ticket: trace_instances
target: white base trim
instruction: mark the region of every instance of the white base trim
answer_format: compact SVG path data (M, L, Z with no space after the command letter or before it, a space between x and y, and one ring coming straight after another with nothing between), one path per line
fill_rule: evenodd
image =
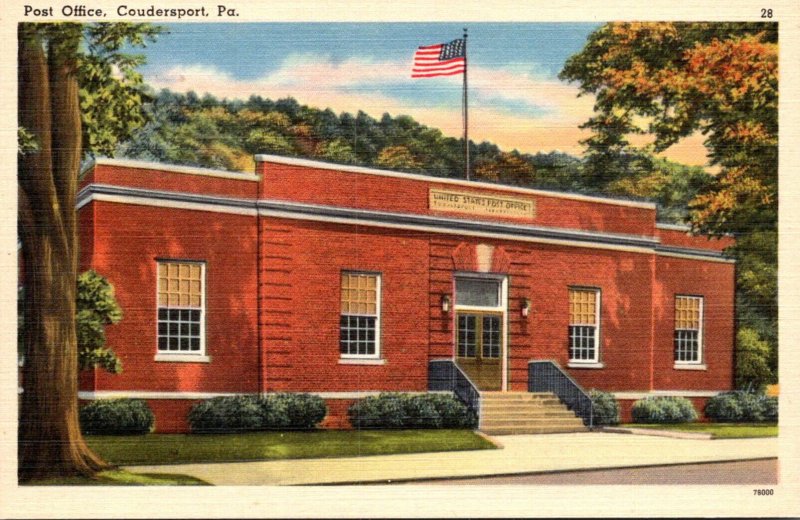
M87 400L104 399L129 398L144 399L151 399L155 400L162 399L188 400L205 399L210 399L216 397L240 395L239 393L223 393L201 392L170 392L148 391L132 391L120 390L112 391L108 390L104 391L78 391L78 398Z
M201 392L180 392L138 391L103 391L78 391L78 398L85 400L128 398L159 400L186 400L209 399L216 397L243 395L256 395L258 392L223 393ZM328 399L359 399L371 396L376 396L383 393L395 391L345 391L341 392L295 392L299 393L306 393ZM435 394L453 394L449 391L396 391L396 392L412 395ZM277 392L268 392L263 395L266 395Z
M712 397L730 390L656 390L649 392L638 392L634 391L628 392L624 391L620 392L611 392L617 399L626 400L636 400L648 397L666 396L683 397Z

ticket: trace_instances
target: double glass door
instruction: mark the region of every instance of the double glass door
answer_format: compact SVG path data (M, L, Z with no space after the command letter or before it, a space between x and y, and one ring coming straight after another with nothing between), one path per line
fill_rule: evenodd
M469 278L456 278L456 317L455 346L456 362L477 386L481 390L500 390L502 385L501 376L501 358L503 349L504 321L501 294L501 281Z

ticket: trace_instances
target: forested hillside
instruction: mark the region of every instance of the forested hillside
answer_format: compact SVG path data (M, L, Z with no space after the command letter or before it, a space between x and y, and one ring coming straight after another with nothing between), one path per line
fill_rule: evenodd
M169 163L217 168L235 171L254 171L253 154L264 153L317 159L336 163L367 166L446 177L463 177L463 140L444 136L440 130L422 125L409 116L384 114L378 119L360 111L356 115L301 105L291 97L275 101L255 96L246 101L217 99L209 95L183 94L162 90L145 107L150 120L132 140L120 145L118 156ZM581 159L556 151L532 155L501 149L492 142L470 143L473 175L479 180L548 189L652 199L660 204L660 220L680 223L686 215L688 202L712 179L702 168L684 166L640 152L628 154L618 161L616 170L603 177L591 175Z

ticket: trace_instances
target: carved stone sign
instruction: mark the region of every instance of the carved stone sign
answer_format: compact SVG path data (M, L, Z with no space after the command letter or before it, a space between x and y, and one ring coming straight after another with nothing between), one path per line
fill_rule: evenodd
M491 195L469 192L452 191L435 188L429 188L429 206L431 210L455 212L486 216L496 216L526 218L535 218L535 204L534 200L502 195Z

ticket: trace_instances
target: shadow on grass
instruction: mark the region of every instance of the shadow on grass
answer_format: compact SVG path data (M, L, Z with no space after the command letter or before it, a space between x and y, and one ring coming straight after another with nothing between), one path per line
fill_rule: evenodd
M140 436L86 436L87 442L92 449L106 460L118 465L156 465L190 463L248 461L310 458L331 458L412 453L493 449L497 446L470 430L380 430L358 431L317 430L308 432L260 432L217 434L151 434Z

